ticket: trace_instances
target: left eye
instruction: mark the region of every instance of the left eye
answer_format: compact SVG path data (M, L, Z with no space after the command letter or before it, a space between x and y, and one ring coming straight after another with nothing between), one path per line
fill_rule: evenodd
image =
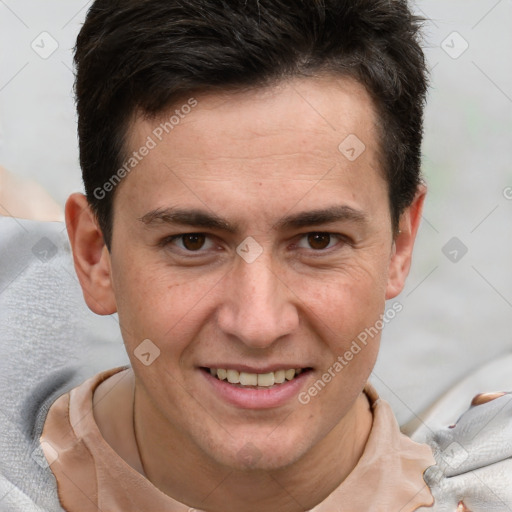
M299 245L300 247L317 251L328 249L334 246L339 241L340 237L334 234L321 232L312 232L314 233L309 233L303 236ZM301 243L304 239L309 247L304 247Z
M213 248L213 242L203 233L186 233L188 234L177 235L170 238L165 241L169 244L176 244L179 248L189 252L199 252L201 249L206 250Z

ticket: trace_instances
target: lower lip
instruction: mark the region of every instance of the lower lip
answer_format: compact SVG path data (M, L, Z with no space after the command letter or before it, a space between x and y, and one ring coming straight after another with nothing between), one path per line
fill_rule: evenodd
M204 370L199 370L216 394L225 401L237 407L245 409L260 409L275 408L283 405L295 396L297 396L312 372L311 370L306 370L290 381L286 381L281 384L275 385L266 389L244 388L233 385L224 380L220 380Z

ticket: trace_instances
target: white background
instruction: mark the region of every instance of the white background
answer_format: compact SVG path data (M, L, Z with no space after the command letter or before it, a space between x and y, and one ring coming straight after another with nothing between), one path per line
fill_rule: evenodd
M424 173L429 185L429 195L408 286L399 299L405 308L385 330L380 358L372 381L384 397L391 402L402 424L474 368L509 351L512 346L512 200L506 200L504 190L512 185L511 155L512 137L512 0L433 0L417 2L415 10L427 17L425 49L432 72L431 90L426 116L424 152ZM77 156L76 123L73 99L72 47L90 2L71 0L0 0L0 163L16 174L38 180L62 206L68 194L82 188ZM60 47L48 59L42 59L30 46L42 32L48 32ZM452 237L457 237L468 249L467 254L454 264L441 250Z

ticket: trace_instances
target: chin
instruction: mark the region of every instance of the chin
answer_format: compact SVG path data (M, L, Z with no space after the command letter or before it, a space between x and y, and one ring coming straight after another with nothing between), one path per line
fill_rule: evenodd
M269 439L269 433L265 433L259 436L246 437L247 441L237 443L237 449L227 453L223 450L224 453L218 453L212 456L220 463L236 471L277 471L285 468L295 463L306 453L307 449L304 443L304 436L299 437L300 443L288 434L285 439L279 439L277 438Z

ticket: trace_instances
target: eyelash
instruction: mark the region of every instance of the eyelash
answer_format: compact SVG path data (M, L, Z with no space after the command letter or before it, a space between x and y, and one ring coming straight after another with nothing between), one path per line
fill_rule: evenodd
M322 249L305 249L317 254L320 254L329 252L341 242L342 247L346 245L353 245L352 241L346 236L336 233L317 231L309 232L300 235L300 241L311 235L327 235L333 238L338 238L338 244ZM160 242L158 246L166 247L172 244L177 240L182 239L187 236L196 235L203 235L206 239L211 241L212 237L205 233L199 232L191 232L167 237ZM209 250L205 250L202 248L196 251L189 250L183 247L179 247L180 250L190 255L194 254L201 255ZM332 243L330 239L329 244Z
M175 240L182 239L187 236L196 235L202 235L206 237L206 239L212 239L206 233L196 232L190 233L185 233L178 235L173 235L162 240L162 241L159 245L165 247L172 244ZM191 251L185 248L178 248L185 252L192 254L198 254L206 252L203 248L197 251Z

